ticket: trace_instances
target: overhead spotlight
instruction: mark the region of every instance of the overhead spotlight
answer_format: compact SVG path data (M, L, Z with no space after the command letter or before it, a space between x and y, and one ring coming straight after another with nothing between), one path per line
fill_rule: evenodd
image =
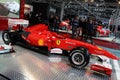
M94 2L94 0L83 0L86 2Z
M99 5L100 4L96 4L97 8Z
M94 2L94 0L90 0L90 2Z
M88 2L88 0L85 0L85 2Z
M120 4L120 1L118 1L118 4Z

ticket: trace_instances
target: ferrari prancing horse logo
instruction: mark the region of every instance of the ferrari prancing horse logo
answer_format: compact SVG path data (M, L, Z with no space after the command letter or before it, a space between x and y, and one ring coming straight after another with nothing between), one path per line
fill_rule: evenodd
M58 45L60 45L61 41L59 40L57 40L56 43Z

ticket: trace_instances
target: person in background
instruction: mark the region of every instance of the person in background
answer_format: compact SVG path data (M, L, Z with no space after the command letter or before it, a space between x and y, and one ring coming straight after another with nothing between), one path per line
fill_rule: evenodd
M53 25L54 31L58 33L59 30L60 18L59 16L56 16L53 22Z
M49 17L49 29L53 31L53 26L54 20L54 16L51 14Z
M38 13L37 13L35 17L36 17L37 21L37 24L42 23L43 19L42 18L42 13L40 12Z
M72 29L72 38L76 37L75 36L75 34L79 25L79 17L78 16L74 16L76 17L71 21Z
M29 20L30 16L29 14L31 13L24 13L24 18L25 20Z
M87 37L87 31L88 21L89 20L85 19L80 20L83 22L81 24L82 28L82 32L81 39L79 40L84 41L82 40L86 41Z
M30 22L29 26L32 26L38 23L37 19L36 18L36 14L33 12L31 12L31 15L29 19L29 24Z
M83 20L79 19L79 25L77 29L77 37L80 37L82 32L82 21Z
M91 44L93 44L93 39L92 39L94 31L94 23L92 19L90 19L88 20L87 33L87 39L89 39Z

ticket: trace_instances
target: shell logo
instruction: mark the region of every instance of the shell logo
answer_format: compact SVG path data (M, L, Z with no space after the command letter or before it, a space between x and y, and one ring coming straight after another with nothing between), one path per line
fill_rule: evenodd
M61 41L59 40L57 40L56 43L58 45L60 45Z
M40 46L44 45L44 42L41 38L40 40L39 38L38 43Z
M98 47L99 50L104 50L100 47Z

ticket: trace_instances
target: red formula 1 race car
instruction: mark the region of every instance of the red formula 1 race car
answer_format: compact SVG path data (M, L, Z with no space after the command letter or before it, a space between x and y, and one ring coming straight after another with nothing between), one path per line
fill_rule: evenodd
M89 62L90 59L90 55L94 54L95 55L103 55L113 59L119 60L119 58L111 53L99 47L98 46L83 42L75 40L68 38L67 38L56 33L49 30L47 25L43 24L38 24L40 25L31 26L27 28L25 28L22 30L13 32L13 29L12 32L8 31L4 31L2 37L3 35L3 39L5 43L10 43L10 42L14 43L18 41L17 40L20 42L24 42L28 44L27 45L40 49L42 47L47 47L48 51L52 53L56 53L63 52L64 55L64 52L67 52L69 56L69 60L72 66L73 66L81 68L85 67Z
M95 30L95 35L96 37L103 36L110 36L110 30L102 27L103 26L97 26L97 28Z

